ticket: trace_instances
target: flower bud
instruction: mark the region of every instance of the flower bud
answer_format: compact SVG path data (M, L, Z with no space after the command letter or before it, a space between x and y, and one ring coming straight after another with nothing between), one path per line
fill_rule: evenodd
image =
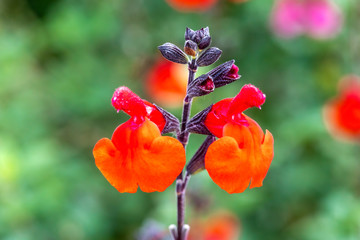
M219 49L215 47L211 47L203 52L199 57L196 62L199 67L208 66L214 63L220 58L222 51Z
M214 82L216 88L219 87L226 85L235 81L241 77L238 73L238 67L234 64L235 60L231 60L229 61L224 63L215 68L209 72L207 74L211 76L213 78Z
M211 76L206 75L202 75L191 82L188 86L187 96L191 97L196 97L206 95L214 91L215 87L215 85Z
M186 28L185 35L185 40L190 40L196 43L199 49L202 50L206 48L210 45L211 41L211 39L208 26L207 28L202 28L199 30L195 31L189 28Z
M177 63L184 64L188 63L188 58L184 52L179 48L175 45L171 43L166 43L162 45L158 47L158 48L163 56L168 60Z
M211 43L211 37L209 36L205 36L207 37L204 37L198 45L199 49L202 50L208 47Z
M195 57L197 52L198 46L197 48L197 44L191 40L187 40L185 43L184 48L185 53L191 56Z

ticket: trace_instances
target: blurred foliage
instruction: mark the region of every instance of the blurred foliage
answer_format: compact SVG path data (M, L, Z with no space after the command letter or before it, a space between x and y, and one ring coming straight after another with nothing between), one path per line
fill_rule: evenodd
M175 198L172 187L161 193L119 194L103 177L94 164L92 149L96 141L103 137L110 137L116 126L128 118L123 114L117 114L109 104L114 88L125 84L145 99L143 82L145 74L158 56L157 46L168 41L182 46L185 27L198 28L209 25L214 45L223 50L222 61L234 58L243 77L231 86L220 88L210 95L194 101L193 114L222 98L234 96L244 83L253 83L266 93L267 101L261 111L254 109L246 112L265 128L270 129L275 138L275 158L262 188L247 190L244 194L229 195L214 184L205 172L193 176L189 186L189 192L197 192L209 198L210 204L206 211L223 207L237 214L243 225L242 240L302 239L353 240L360 238L360 151L358 145L341 143L331 138L324 127L321 114L323 104L336 93L336 83L342 75L349 73L359 74L359 17L360 7L356 0L336 0L344 13L345 23L341 34L334 39L321 42L304 37L288 40L276 39L269 29L268 21L273 1L253 0L243 4L236 4L223 0L208 12L187 14L176 12L162 0L110 0L106 1L84 0L0 0L0 238L5 240L46 239L133 239L135 233L147 219L152 218L168 226L176 221ZM192 135L188 148L190 158L204 137ZM190 198L187 215L190 219L196 212L196 206ZM180 116L181 109L172 109L175 115Z

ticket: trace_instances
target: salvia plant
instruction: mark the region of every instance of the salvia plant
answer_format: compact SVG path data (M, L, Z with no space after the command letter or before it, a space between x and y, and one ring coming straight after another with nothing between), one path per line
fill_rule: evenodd
M125 86L116 89L112 98L112 104L117 111L123 111L130 115L130 119L116 128L111 139L104 138L98 141L93 150L96 165L107 180L120 192L136 193L138 187L145 192L163 191L175 181L176 185L177 207L177 225L173 224L169 227L171 235L174 240L186 240L190 227L184 223L185 207L185 194L191 175L206 169L213 181L224 190L229 193L242 193L246 188L261 187L273 158L273 136L268 130L264 133L260 126L252 119L243 113L247 109L253 107L260 107L265 101L265 95L256 87L250 84L244 85L235 97L224 99L208 107L194 116L190 119L192 101L194 97L200 97L211 93L217 88L231 83L239 79L238 69L233 60L221 64L205 74L195 77L198 67L204 67L213 64L220 58L222 51L215 47L210 47L211 39L208 27L195 31L186 27L184 51L171 43L166 43L158 47L161 53L167 60L180 64L188 64L188 82L186 95L184 99L181 123L175 116L158 106L142 99ZM206 139L186 165L186 148L190 133L207 135ZM175 134L177 138L161 135L171 132Z

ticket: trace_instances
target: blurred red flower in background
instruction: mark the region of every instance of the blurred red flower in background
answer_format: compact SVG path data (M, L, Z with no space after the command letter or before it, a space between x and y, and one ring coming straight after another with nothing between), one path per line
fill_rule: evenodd
M243 3L248 1L250 0L228 0L228 1L236 3Z
M213 105L204 122L209 131L219 138L210 145L205 156L205 167L213 181L223 189L229 193L239 193L244 192L250 183L250 188L257 187L261 187L274 155L273 147L274 141L272 134L267 129L265 135L261 128L254 120L242 113L245 110L252 107L260 107L265 101L265 96L259 89L249 83L243 87L235 98L225 99L220 101Z
M188 240L238 240L240 232L240 223L236 217L236 216L231 213L227 211L220 211L210 216L204 220L194 220L191 224L191 229L189 233Z
M341 30L342 24L342 15L339 8L330 0L277 0L274 6L271 17L271 26L274 32L279 36L285 38L292 38L302 34L307 34L311 37L317 39L327 39L333 37Z
M186 12L200 12L209 10L212 7L219 1L217 0L166 0L169 4L171 6L175 9L179 11ZM240 3L246 2L250 0L228 0L229 2Z
M146 81L146 91L151 98L160 105L168 107L176 107L181 106L184 98L186 94L186 90L188 78L188 73L186 65L178 64L167 60L159 59L151 68L147 74Z
M211 8L217 1L218 0L166 0L169 4L171 6L176 9L176 10L185 12L194 11L205 11Z
M162 113L152 104L143 100L126 87L120 87L115 92L112 99L112 103L115 109L124 111L132 117L129 120L116 128L111 139L104 138L98 141L93 150L96 165L107 180L120 192L126 192L133 193L137 191L138 185L143 192L164 191L173 182L182 170L186 162L185 151L181 143L177 139L166 136L161 136L161 132L165 125L166 121Z
M324 120L326 125L330 132L334 137L339 138L346 140L353 141L360 141L360 77L353 75L348 75L341 79L339 83L339 94L334 98L327 103L324 108Z

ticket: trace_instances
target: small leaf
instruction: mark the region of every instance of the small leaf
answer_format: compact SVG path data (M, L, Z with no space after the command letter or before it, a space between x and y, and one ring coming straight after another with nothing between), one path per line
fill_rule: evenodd
M203 52L197 60L197 65L201 67L206 66L208 66L216 62L220 57L222 53L223 52L219 49L215 47L211 47Z
M183 64L187 64L188 62L188 58L184 52L179 48L175 45L171 43L166 43L162 45L158 47L158 48L163 56L168 60L173 62Z

